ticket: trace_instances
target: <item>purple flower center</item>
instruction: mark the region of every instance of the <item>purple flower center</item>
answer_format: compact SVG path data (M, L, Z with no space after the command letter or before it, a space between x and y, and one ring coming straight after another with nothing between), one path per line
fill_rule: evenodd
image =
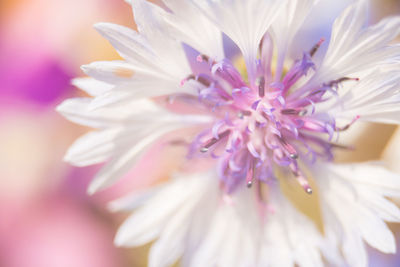
M300 167L301 162L313 163L318 158L332 160L333 156L332 149L340 146L331 141L336 133L345 130L359 118L357 116L351 124L341 127L336 126L335 119L325 114L321 115L315 112L316 104L323 102L337 95L340 83L349 80L359 80L346 77L315 86L309 86L304 78L316 68L312 58L322 43L322 39L308 53L304 53L302 58L294 62L290 69L282 75L273 75L271 69L271 57L258 61L255 81L247 82L229 60L215 61L204 55L198 55L197 61L207 65L206 71L191 75L182 81L197 80L202 86L198 93L198 101L209 110L216 119L214 124L197 136L191 147L191 156L203 153L219 159L219 173L223 189L228 193L232 192L238 185L244 184L249 187L276 180L276 172L277 168L285 172L290 172L307 193L311 194L312 190L305 176Z

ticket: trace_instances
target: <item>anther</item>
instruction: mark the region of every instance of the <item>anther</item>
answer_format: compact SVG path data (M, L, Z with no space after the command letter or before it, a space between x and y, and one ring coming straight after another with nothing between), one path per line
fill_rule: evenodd
M225 137L229 135L230 131L231 130L227 130L218 135L218 138L211 138L201 149L200 147L200 152L205 153L209 151L209 148L215 144L220 140Z
M300 171L298 169L298 171L293 174L297 177L296 178L297 182L299 183L307 194L311 195L313 191L308 182L306 178L302 175Z
M202 76L198 76L196 80L200 83L207 87L209 87L211 84L211 82L206 78Z
M298 115L301 111L302 110L290 109L282 109L281 112L281 114L286 115Z
M184 86L185 83L190 80L195 80L196 78L197 77L193 74L192 74L188 76L182 80L181 79L180 85L183 86Z
M344 131L350 128L350 126L354 124L360 117L359 115L357 116L349 123L343 127L335 127L335 131Z
M346 77L342 77L342 78L335 80L332 81L327 84L327 86L332 87L336 86L341 83L347 81L359 81L359 78L352 78Z
M245 116L251 116L252 113L250 111L244 110L242 111L241 111L238 113L238 117L241 118L243 118Z
M256 80L256 84L258 87L259 96L261 97L261 98L265 96L265 78L262 76L260 77Z
M327 143L331 146L329 147L335 148L347 150L353 150L356 148L353 146L343 145L335 143L329 142Z
M208 62L209 61L209 57L203 54L199 55L198 55L196 59L198 62L202 62L204 61Z
M250 167L248 171L246 176L246 180L247 188L251 188L252 187L254 182L256 178L255 176L256 174L256 164L255 162L251 162L250 165Z
M281 144L285 150L289 155L290 158L295 160L296 159L298 158L298 154L294 147L287 142L286 141L285 139L281 138L279 138L279 140Z
M313 46L313 48L311 49L309 53L311 57L313 57L320 47L325 40L324 38L321 38L319 42Z

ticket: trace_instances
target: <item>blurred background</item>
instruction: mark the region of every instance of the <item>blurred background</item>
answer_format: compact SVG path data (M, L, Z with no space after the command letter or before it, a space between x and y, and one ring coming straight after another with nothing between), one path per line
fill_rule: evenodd
M76 138L89 130L66 121L53 110L62 100L83 94L70 85L70 79L82 75L79 66L97 60L119 59L113 48L91 27L95 22L106 21L134 27L133 16L129 6L122 0L0 0L0 267L146 267L147 247L132 249L114 248L113 243L114 233L126 215L110 213L106 207L107 202L124 193L131 187L140 188L140 181L130 182L129 177L112 188L93 196L86 196L86 187L99 166L87 168L74 168L62 161L63 155ZM400 132L394 127L379 125L360 125L349 138L357 140L358 151L344 156L339 160L350 161L383 159L393 170L400 172L400 167L396 160L400 158ZM333 19L350 0L321 0L318 16L309 23L309 31L316 29L325 36L329 36L329 26ZM387 15L400 14L400 0L374 0L371 10L371 23ZM370 249L370 266L400 266L400 258L396 255L387 256ZM155 179L165 178L174 167L173 163L161 162L162 167L150 170L143 163L140 171L147 171ZM392 229L400 236L400 227L393 225ZM379 133L379 138L370 133ZM324 24L317 20L323 18Z

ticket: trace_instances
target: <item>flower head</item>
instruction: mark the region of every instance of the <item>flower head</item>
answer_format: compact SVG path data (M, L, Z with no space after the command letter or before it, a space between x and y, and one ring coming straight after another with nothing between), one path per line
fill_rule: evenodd
M279 266L285 260L287 265L322 266L321 252L327 261L337 264L366 265L366 258L362 240L385 252L394 252L394 238L382 220L400 221L400 211L384 197L399 197L400 179L376 164L337 165L333 163L336 149L349 149L340 143L339 135L360 120L399 124L399 70L400 46L388 44L400 33L400 17L388 18L371 27L365 27L367 2L360 0L346 9L335 21L329 43L322 38L293 58L288 53L295 44L299 29L318 1L314 0L222 0L214 1L164 0L167 10L142 0L134 0L132 4L139 32L111 24L97 24L96 29L114 45L124 61L97 62L81 67L91 78L76 79L74 83L94 97L68 100L59 106L59 111L73 121L101 129L79 139L67 153L66 159L79 167L109 160L90 185L89 191L93 193L110 185L131 169L142 153L156 141L175 130L193 128L198 133L186 143L186 131L176 132L178 143L187 145L187 159L206 158L215 163L211 170L200 174L187 174L187 178L178 178L156 190L117 201L113 205L114 209L136 208L144 199L148 201L121 228L116 240L118 245L140 245L159 237L150 254L150 266L168 266L180 257L185 266ZM314 181L319 197L324 234L319 231L315 224L291 204L278 184L295 179L307 194L313 193L309 180ZM238 58L227 57L224 42L234 43L241 52ZM355 204L345 209L338 208L337 198L344 198ZM374 224L381 236L373 236L370 231ZM386 176L378 181L369 178L373 174ZM239 258L235 251L242 246L245 252ZM325 55L319 48L324 45L328 46ZM323 61L314 59L321 52ZM230 228L229 234L224 234L224 227ZM343 256L339 253L342 242L344 251ZM350 251L357 251L358 261ZM363 180L364 170L370 171ZM227 246L220 247L225 239ZM301 221L301 228L294 227Z

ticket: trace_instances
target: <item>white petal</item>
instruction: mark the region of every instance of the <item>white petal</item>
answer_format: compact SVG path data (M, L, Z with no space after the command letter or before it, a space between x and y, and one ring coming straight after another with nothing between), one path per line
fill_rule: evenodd
M368 205L373 212L377 214L380 218L388 222L400 222L400 210L395 204L383 197L375 193L375 194L371 189L365 197L366 205Z
M270 0L249 0L245 1L239 0L207 0L203 1L193 1L203 12L207 16L228 36L236 43L241 50L245 59L250 80L254 82L255 76L256 64L258 48L262 38L276 17L280 15L280 11L286 3L286 0L282 1Z
M115 239L116 246L139 246L147 243L157 238L163 227L166 220L174 213L181 203L185 201L187 195L184 187L184 183L171 183L170 185L165 187L162 191L158 193L149 201L126 220L119 229Z
M304 22L311 10L316 4L320 0L289 0L283 9L280 16L277 17L272 25L271 29L271 33L278 49L278 53L277 74L274 76L280 79L283 69L283 65L286 54L288 52L289 46L297 32Z
M169 234L179 230L179 221L188 215L188 211L196 211L192 208L199 202L199 198L204 198L206 192L209 187L211 177L207 174L203 175L195 174L185 177L181 177L173 180L167 184L142 207L136 211L126 220L120 228L115 239L115 243L120 246L139 246L147 243L159 237L162 232L161 238L167 238ZM169 229L167 234L162 233L166 226ZM178 216L178 218L171 220L172 216ZM156 253L162 253L158 247ZM163 245L164 239L159 246ZM169 242L174 242L172 238ZM184 234L184 231L178 234ZM189 224L184 222L183 225ZM181 214L183 208L184 212Z
M103 94L96 97L91 104L91 108L95 109L103 107L114 107L124 103L135 101L142 98L149 98L173 94L184 94L197 96L194 88L191 83L187 83L183 86L179 85L179 81L169 81L152 77L147 77L137 73L134 78L123 84L118 85L111 90Z
M109 113L104 110L99 110L96 112L91 112L89 107L92 100L91 98L74 98L66 100L58 106L56 110L69 120L76 123L87 126L95 128L103 128L108 127L112 125L118 125L121 121L122 118L113 112Z
M212 224L210 229L205 229L207 231L203 238L201 245L191 257L190 267L201 267L205 265L208 266L215 266L219 256L218 254L219 248L223 247L223 239L226 232L227 222L223 212L217 212L215 217L212 218Z
M71 81L72 85L73 85L84 91L89 94L89 95L94 96L100 95L110 90L114 87L112 84L108 84L89 77L84 77L86 78L76 78Z
M118 155L115 155L113 159L104 166L97 174L90 184L88 189L88 193L92 194L109 186L116 182L118 180L131 169L141 156L146 149L159 138L166 133L176 129L176 126L165 126L162 128L154 128L148 129L136 137L132 136L133 140L137 139L137 143L130 148L126 151Z
M350 181L354 183L364 184L373 188L385 196L392 197L400 197L400 177L399 175L388 170L381 164L377 162L369 162L367 163L357 164L339 165L335 165L331 170L338 174L341 177Z
M167 7L172 10L173 14L168 14L166 17L167 22L177 29L176 37L180 40L188 44L203 54L207 55L213 59L217 60L221 60L225 57L224 54L222 39L222 34L219 29L194 7L193 4L186 0L163 0Z
M394 51L388 54L385 49L389 44L400 32L400 17L394 17L385 19L373 26L366 28L363 27L367 19L367 0L359 0L357 3L345 10L343 13L335 22L328 50L320 68L313 80L321 82L325 82L347 76L353 75L357 72L363 71L374 67L378 64L392 59L395 53L399 54L399 51Z
M188 203L184 203L180 209L179 212L171 216L166 223L166 227L164 228L162 233L159 238L153 245L150 250L149 255L149 267L168 267L174 264L180 258L183 253L185 249L185 240L189 226L190 216L193 212L193 206Z
M367 258L365 248L362 242L362 238L371 246L385 253L394 253L395 249L395 243L393 235L382 219L398 220L399 210L388 202L383 196L390 195L392 191L398 191L399 183L399 177L378 164L370 163L362 163L360 164L325 164L317 169L314 168L316 180L320 186L322 203L322 209L324 216L324 224L329 233L330 239L336 246L340 246L343 242L343 253L349 265L353 266L367 266ZM332 239L333 234L344 240L336 240ZM382 211L376 212L376 210L382 208ZM336 224L333 218L337 218Z
M264 229L265 229L261 251L261 262L260 266L292 266L296 264L300 266L323 266L319 249L319 241L321 237L316 227L311 220L307 218L302 214L280 193L272 190L280 190L276 187L270 189L269 204L275 210L274 213L268 215L268 219L265 223ZM301 230L298 229L301 224Z
M80 66L81 68L87 75L92 77L96 79L113 85L129 81L135 74L135 70L132 65L126 62L122 61L100 61L98 62L94 62L87 65Z
M330 109L330 113L336 117L351 120L357 116L362 120L374 122L400 124L400 119L398 115L400 111L400 94L398 89L400 85L400 77L397 70L393 71L387 71L377 68L363 77L360 82L355 82L353 86L349 86L347 92L341 95L333 104Z
M178 120L181 116L174 115L157 105L149 99L141 99L124 103L120 103L119 107L107 108L102 108L94 109L93 104L96 99L88 98L74 98L66 100L57 107L57 111L59 112L68 119L76 123L95 128L119 127L127 123L134 121L144 122L159 121L166 121L172 119ZM138 125L132 125L129 127L138 127Z
M396 246L394 237L392 233L384 222L378 217L373 213L367 210L359 210L362 212L362 216L360 220L359 228L363 238L369 245L375 248L384 253L396 253Z
M113 212L126 211L132 211L146 203L148 200L155 196L156 193L163 189L166 185L163 184L158 186L153 186L152 188L142 191L133 193L113 201L108 204L108 206L109 210Z
M233 266L237 267L256 266L258 239L261 231L261 227L254 198L254 192L242 188L231 195L233 204L225 203L220 200L214 204L214 208L210 207L209 219L205 226L203 224L203 234L199 240L198 245L191 250L188 262L185 266L195 267L206 266L215 266L228 267ZM242 233L237 236L238 232Z
M116 137L121 133L121 129L115 128L99 131L95 131L88 133L76 140L72 146L68 150L64 158L64 160L76 166L86 166L95 164L100 163L105 161L111 157L116 148ZM121 140L118 140L120 144L121 144Z
M151 69L159 69L157 65L155 64L157 57L155 53L145 38L139 34L135 31L126 27L109 23L99 23L94 25L97 31L112 44L122 57L136 66L140 66L144 68Z
M184 78L191 73L190 67L187 60L185 53L181 45L178 41L174 40L170 25L165 21L166 11L159 7L145 0L136 0L131 2L133 10L136 24L141 35L143 35L155 51L158 57L158 64L162 67L164 71L180 79Z
M365 246L362 240L359 236L359 235L353 232L344 233L343 252L344 256L346 259L349 266L360 267L367 267L368 265L368 260L366 251Z

